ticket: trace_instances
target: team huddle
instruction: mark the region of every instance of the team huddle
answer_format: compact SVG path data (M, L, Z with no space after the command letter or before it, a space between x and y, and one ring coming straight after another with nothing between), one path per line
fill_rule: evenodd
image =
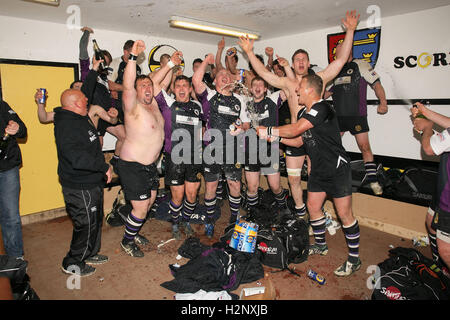
M245 70L245 76L237 67L237 50L228 50L225 57L225 67L221 64L224 40L219 41L217 55L207 54L203 60L195 59L193 76L189 78L179 71L184 58L180 50L161 58L161 67L148 75L142 75L137 61L147 48L142 40L125 42L123 57L113 60L106 50L101 58L93 57L91 69L86 47L91 30L84 27L80 47L82 78L61 94L61 106L50 112L45 112L45 103L39 102L43 95L38 91L35 96L40 122L53 122L59 162L58 170L67 212L75 224L70 249L62 263L63 272L87 276L96 271L92 265L108 262L108 257L100 254L103 211L103 185L111 180L113 170L118 174L125 199L133 205L119 246L132 257L144 257L140 245L149 244L148 240L139 233L156 198L159 182L156 164L162 153L165 160L164 184L170 188L169 208L174 239L181 239L181 230L189 237L195 234L189 220L198 205L198 195L202 177L205 182L204 203L207 215L204 231L208 237L213 237L215 230L215 216L221 179L225 179L228 187L229 223L237 222L242 210L251 210L258 202L258 189L261 174L265 175L280 210L288 210L285 191L280 182L280 150L286 154L286 164L290 193L294 201L293 216L308 222L313 230L314 242L309 249L309 254L327 255L328 249L326 238L326 218L323 207L327 196L331 197L342 226L348 249L348 258L334 270L335 276L349 276L362 267L359 252L360 227L352 211L352 185L350 159L342 144L341 136L347 131L354 135L361 151L366 168L364 182L370 185L376 195L384 192L377 180L376 168L369 142L365 86L370 85L380 102L378 113L387 113L387 102L379 77L367 62L352 58L353 37L360 16L353 11L347 13L342 22L346 32L344 41L337 46L336 59L322 70L313 70L307 51L299 49L292 55L292 65L284 58L273 59L273 48L265 48L270 61L265 65L261 56L254 54L253 41L246 37L239 38L238 45L248 58L250 70ZM101 144L106 131L118 138L111 165L105 162ZM307 203L304 203L301 176L305 161L308 168ZM243 177L246 182L246 194L241 194ZM325 100L332 95L333 105ZM243 196L247 207L241 209ZM108 66L113 66L113 72L108 72Z

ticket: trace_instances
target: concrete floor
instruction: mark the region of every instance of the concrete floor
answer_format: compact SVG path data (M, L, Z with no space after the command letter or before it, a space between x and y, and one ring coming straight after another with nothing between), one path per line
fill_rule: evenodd
M123 233L123 227L112 227L104 222L101 254L109 256L110 262L96 267L96 273L81 280L78 288L73 289L74 282L68 284L69 276L61 272L61 262L69 247L72 231L72 222L67 216L51 220L22 226L25 248L25 257L29 264L28 273L31 278L31 285L42 300L173 300L175 293L163 288L159 284L173 279L168 266L175 263L185 264L187 259L176 260L177 250L184 240L184 234L182 240L170 242L164 246L161 253L157 253L156 246L160 243L171 238L171 228L168 222L153 219L146 222L141 233L151 241L149 245L143 248L145 258L133 258L125 254L119 246ZM361 258L363 262L362 268L355 274L346 278L338 278L333 275L333 270L347 258L347 249L344 236L340 228L334 236L327 234L329 252L327 256L313 256L301 264L291 265L302 277L297 277L286 271L280 272L264 266L268 278L252 283L241 285L234 293L240 295L242 288L269 286L269 281L273 284L276 300L366 300L371 298L371 291L366 284L371 272L370 266L375 265L387 258L390 246L412 247L412 241L404 239L366 227L361 227ZM214 239L207 239L203 234L203 225L192 225L202 243L210 245L219 239L228 219L229 210L227 202L222 206L222 215L217 224ZM326 278L326 284L322 286L305 276L308 269L312 269ZM426 256L430 256L429 247L420 249Z

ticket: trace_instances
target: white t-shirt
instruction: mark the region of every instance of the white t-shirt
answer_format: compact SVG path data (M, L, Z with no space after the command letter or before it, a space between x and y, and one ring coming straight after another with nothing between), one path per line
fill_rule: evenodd
M450 127L440 133L437 132L436 131L430 139L430 145L433 151L436 155L440 155L445 152L450 152Z

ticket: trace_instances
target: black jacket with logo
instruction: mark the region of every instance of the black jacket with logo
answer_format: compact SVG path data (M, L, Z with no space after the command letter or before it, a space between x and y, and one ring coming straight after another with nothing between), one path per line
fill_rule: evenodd
M0 99L0 138L2 138L5 132L5 128L6 128L10 120L12 120L19 124L19 130L15 135L8 138L8 143L4 153L0 155L0 171L4 171L9 170L13 168L22 164L22 157L20 149L16 140L16 138L26 138L27 134L27 129L25 125L19 117L9 105L4 101Z
M109 167L105 161L97 133L97 131L87 115L83 116L68 110L59 107L54 109L54 132L58 158L58 173L60 180L61 186L76 189L89 189L104 184L105 175Z

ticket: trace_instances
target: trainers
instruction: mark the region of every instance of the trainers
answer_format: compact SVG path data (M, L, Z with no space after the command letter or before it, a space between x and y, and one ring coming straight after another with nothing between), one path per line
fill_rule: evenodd
M95 273L96 269L90 265L84 264L84 266L81 266L73 264L66 267L62 266L61 268L64 273L74 275L78 275L81 277L86 277L91 275Z
M370 187L375 195L382 195L383 191L383 189L379 183L380 182L371 182L370 185Z
M172 234L173 238L177 239L175 240L180 240L181 238L181 234L180 232L177 224L173 224L172 227Z
M355 263L350 263L348 260L341 265L341 266L337 268L334 272L335 275L341 277L349 276L360 269L361 265L361 261L359 258L358 261Z
M146 245L150 243L150 241L146 238L143 236L139 234L136 234L136 235L134 239L135 243L139 245Z
M309 255L313 255L318 254L323 256L327 255L328 251L328 248L326 244L324 245L317 244L315 243L309 247Z
M128 254L133 257L143 257L144 255L144 254L140 249L134 242L130 242L126 244L125 244L122 242L120 243L123 250Z
M87 264L94 265L99 265L105 263L109 261L109 259L107 256L98 254L96 255L95 255L84 260L86 261L83 261Z
M184 222L183 221L182 226L187 237L190 237L195 235L195 233L191 226L189 222Z
M214 224L210 223L206 224L205 225L205 234L208 238L212 238L214 234Z

